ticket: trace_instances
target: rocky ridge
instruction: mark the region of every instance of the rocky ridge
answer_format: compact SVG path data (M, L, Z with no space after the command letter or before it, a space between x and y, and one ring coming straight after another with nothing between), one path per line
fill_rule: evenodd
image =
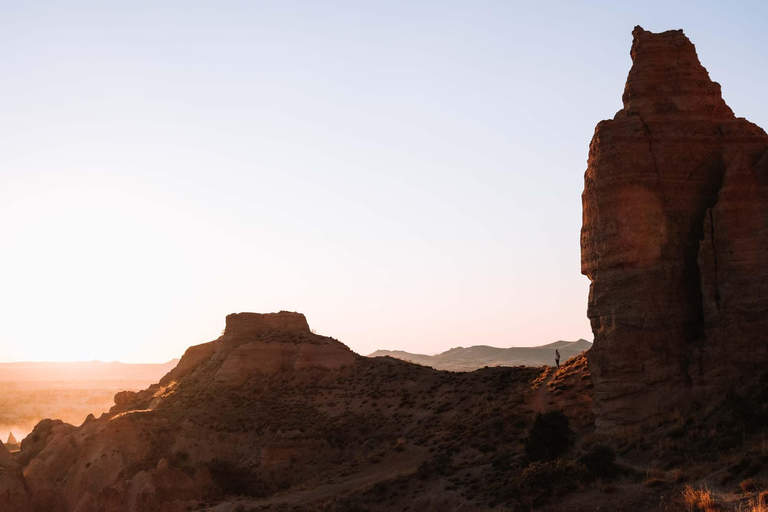
M360 357L336 340L311 333L303 315L283 312L269 315L245 314L229 315L224 333L215 341L189 348L175 369L146 391L117 393L111 412L95 419L91 414L79 427L56 420L42 420L23 441L17 459L33 510L51 512L123 511L128 512L255 509L278 503L290 510L318 510L342 495L365 503L366 510L383 511L403 506L394 487L383 498L375 484L388 485L393 479L410 488L407 505L422 508L460 502L470 509L480 502L498 503L498 484L512 467L491 465L498 449L508 458L522 459L524 432L533 420L534 411L526 407L526 394L542 375L541 368L489 368L469 373L443 372L393 359ZM585 362L578 365L564 365L562 375L571 382L550 391L574 409L574 423L584 430L591 426L590 396ZM447 464L468 472L476 489L465 495L445 491ZM545 403L539 389L536 407Z
M588 313L596 340L588 357L595 386L595 406L598 428L609 428L638 421L650 414L679 407L715 392L723 393L754 376L768 361L768 168L768 134L743 118L737 118L721 97L721 90L698 60L695 48L681 30L653 33L635 27L631 52L633 62L623 95L624 106L613 119L598 123L591 143L583 197L582 272L591 279Z
M141 392L120 392L115 397L115 405L110 412L97 419L90 415L79 428L56 420L43 420L22 443L17 462L24 467L24 476L37 510L85 512L105 508L136 511L165 510L173 503L181 509L210 493L215 484L206 465L182 470L171 466L163 455L185 453L184 457L197 456L204 452L208 461L230 455L226 452L245 448L238 442L216 443L216 431L196 424L185 414L194 415L178 398L186 392L192 395L205 392L213 400L211 385L234 389L241 387L250 379L271 374L341 368L355 363L357 356L338 341L312 334L303 315L297 313L282 312L266 315L247 313L228 315L224 334L216 341L190 348L175 368L156 384ZM255 453L269 451L269 446L264 446Z
M378 350L368 355L368 357L379 357L388 356L441 370L456 371L473 371L486 366L550 366L554 364L554 356L555 350L559 350L562 362L591 348L592 343L583 339L571 342L562 340L542 346L501 348L481 345L466 347L456 347L436 355L425 355L396 350Z

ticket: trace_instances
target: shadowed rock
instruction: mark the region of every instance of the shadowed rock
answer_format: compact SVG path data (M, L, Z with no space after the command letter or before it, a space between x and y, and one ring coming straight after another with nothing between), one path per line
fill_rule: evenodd
M1 442L0 444L0 512L31 512L32 508L30 492L27 485L20 466Z
M583 195L582 272L591 279L588 313L596 340L588 359L595 386L595 409L600 429L627 423L727 388L747 379L768 360L768 347L765 342L768 325L768 138L761 128L735 115L722 99L720 88L699 62L693 43L679 30L654 34L636 26L631 51L633 63L623 94L624 107L613 119L598 123L591 145Z

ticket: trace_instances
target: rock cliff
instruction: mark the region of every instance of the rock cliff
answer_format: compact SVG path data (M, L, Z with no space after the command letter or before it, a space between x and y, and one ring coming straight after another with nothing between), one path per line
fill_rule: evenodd
M631 50L632 64L623 95L623 108L612 119L598 123L590 148L583 195L582 272L591 279L588 313L596 340L588 359L595 386L595 411L600 429L627 423L727 388L753 376L768 359L768 136L762 129L742 118L737 118L721 97L721 90L698 60L695 48L681 30L653 33L636 26Z
M32 512L32 504L30 492L25 479L22 473L22 469L20 465L2 443L0 443L0 512Z
M266 376L313 381L322 377L316 372L355 365L358 356L338 341L311 333L304 316L298 313L281 312L273 314L244 313L228 315L224 334L217 340L188 349L177 366L158 383L141 392L121 392L115 395L115 405L109 413L97 419L90 415L79 428L56 420L42 420L22 443L17 459L24 468L24 489L29 489L36 510L84 512L103 509L140 511L181 510L211 494L214 484L206 463L179 469L179 452L184 459L205 452L205 461L229 459L242 441L242 436L224 441L215 424L219 407L211 405L225 396L239 401L248 400L238 389L250 381L262 379ZM294 441L296 447L315 445L316 441ZM259 450L269 449L268 435ZM240 417L238 431L249 420ZM175 453L174 465L167 460Z

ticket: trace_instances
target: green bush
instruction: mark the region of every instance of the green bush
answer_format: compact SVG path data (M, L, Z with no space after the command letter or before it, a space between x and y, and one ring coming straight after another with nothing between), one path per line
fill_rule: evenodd
M562 410L557 409L538 414L531 428L525 447L526 461L530 462L554 460L564 455L570 448L573 442L573 434L567 417Z

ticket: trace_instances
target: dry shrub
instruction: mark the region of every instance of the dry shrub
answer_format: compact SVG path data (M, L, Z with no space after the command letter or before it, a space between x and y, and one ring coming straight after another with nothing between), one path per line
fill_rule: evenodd
M695 489L691 486L687 485L682 494L683 501L687 511L690 512L716 512L717 510L712 492L705 488Z

